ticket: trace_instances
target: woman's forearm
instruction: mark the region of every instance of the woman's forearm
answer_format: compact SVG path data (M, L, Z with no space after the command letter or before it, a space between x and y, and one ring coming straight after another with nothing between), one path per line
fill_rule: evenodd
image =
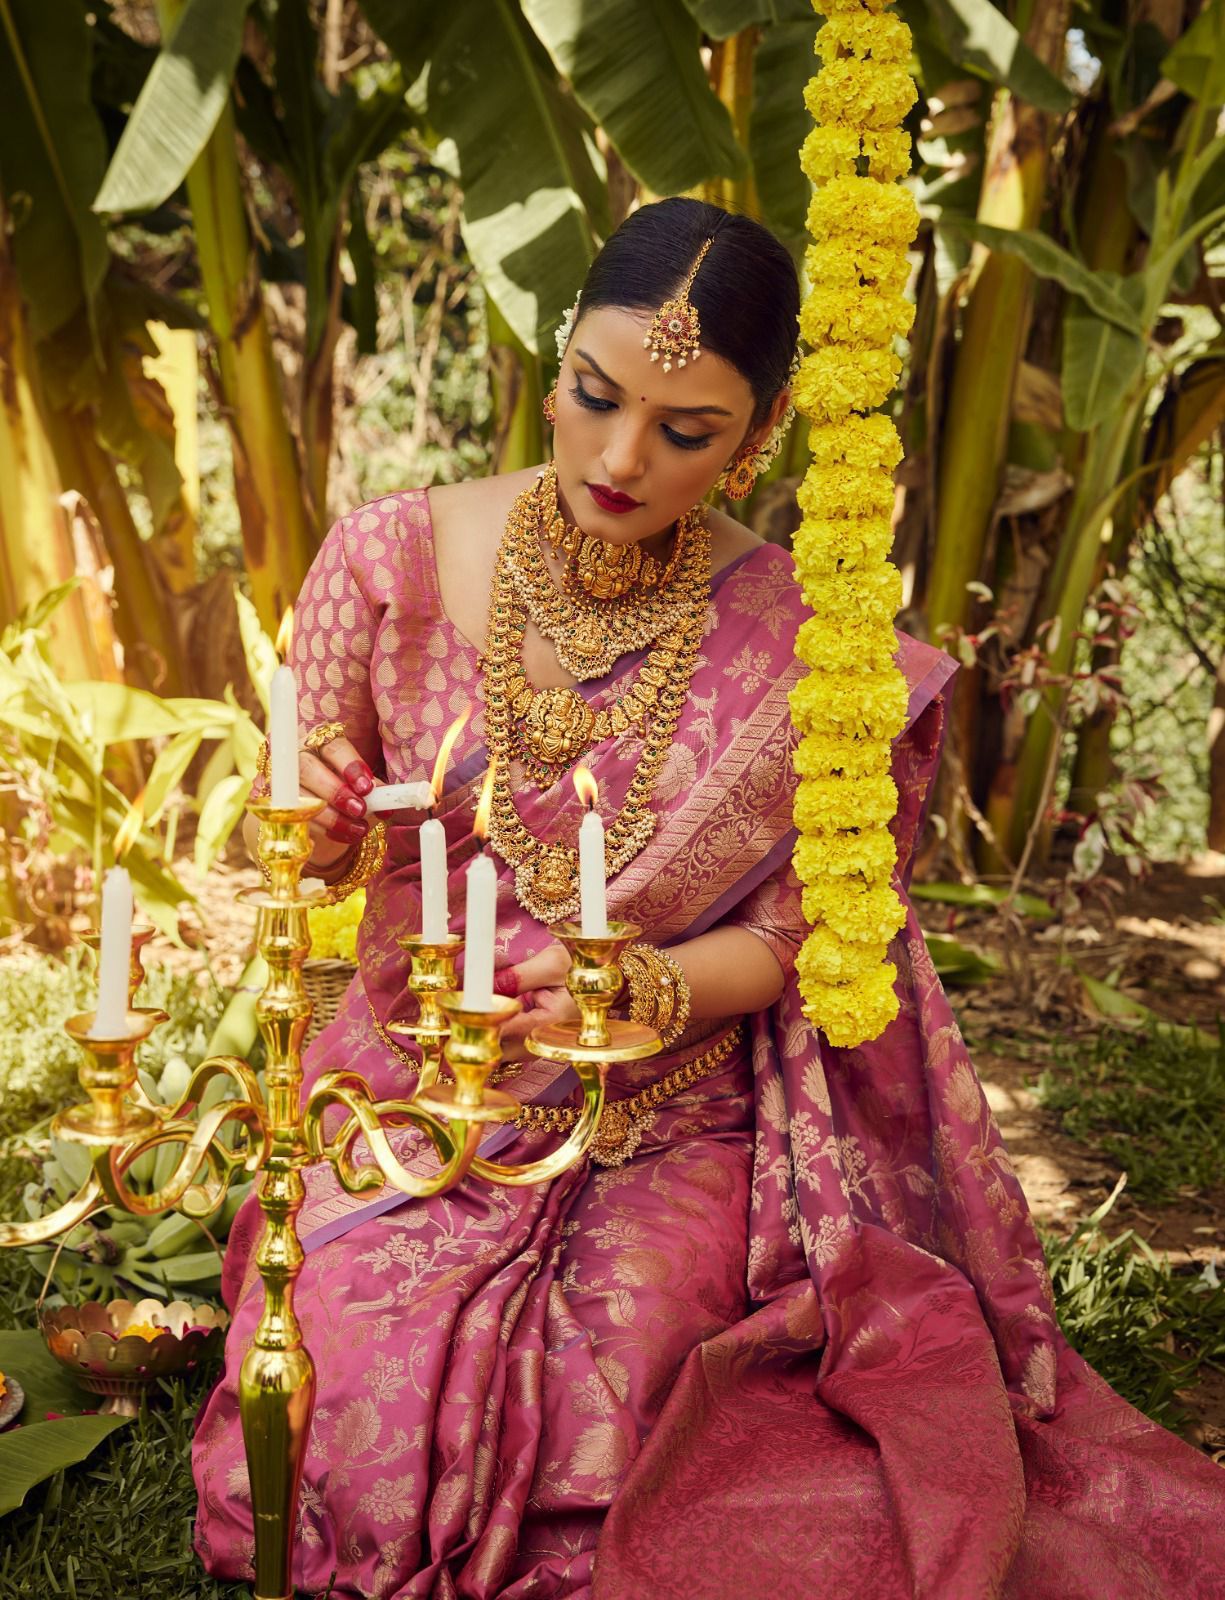
M765 941L746 928L723 925L684 943L668 947L668 952L681 966L691 991L691 1019L695 1021L737 1016L767 1008L782 996L786 979L779 961Z

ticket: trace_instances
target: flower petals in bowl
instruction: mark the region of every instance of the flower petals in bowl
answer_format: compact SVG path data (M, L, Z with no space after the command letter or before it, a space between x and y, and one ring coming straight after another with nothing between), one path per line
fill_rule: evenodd
M107 1397L100 1412L135 1415L141 1394L155 1385L158 1378L184 1372L221 1349L229 1314L211 1306L178 1301L167 1304L148 1298L134 1302L124 1298L43 1312L39 1322L49 1352L91 1392Z

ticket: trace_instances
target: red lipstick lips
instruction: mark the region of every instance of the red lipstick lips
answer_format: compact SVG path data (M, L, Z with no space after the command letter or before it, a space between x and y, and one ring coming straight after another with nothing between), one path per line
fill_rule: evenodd
M592 498L600 509L615 514L624 514L638 508L641 503L629 496L613 490L606 485L586 484Z

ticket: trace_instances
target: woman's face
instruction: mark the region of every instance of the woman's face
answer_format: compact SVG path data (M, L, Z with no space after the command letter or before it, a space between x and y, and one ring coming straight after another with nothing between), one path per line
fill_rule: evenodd
M563 508L583 531L610 543L633 543L660 533L705 496L747 435L755 403L747 380L728 362L709 352L665 374L642 344L653 320L651 312L601 307L579 317L558 375L554 453ZM634 503L622 511L609 506L606 495L625 497Z

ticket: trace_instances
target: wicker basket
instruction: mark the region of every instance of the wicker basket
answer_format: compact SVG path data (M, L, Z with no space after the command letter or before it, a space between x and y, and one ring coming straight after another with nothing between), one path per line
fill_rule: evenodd
M357 969L353 963L339 959L309 959L303 964L302 975L304 989L314 1008L304 1043L309 1043L321 1029L334 1021L341 1000Z

